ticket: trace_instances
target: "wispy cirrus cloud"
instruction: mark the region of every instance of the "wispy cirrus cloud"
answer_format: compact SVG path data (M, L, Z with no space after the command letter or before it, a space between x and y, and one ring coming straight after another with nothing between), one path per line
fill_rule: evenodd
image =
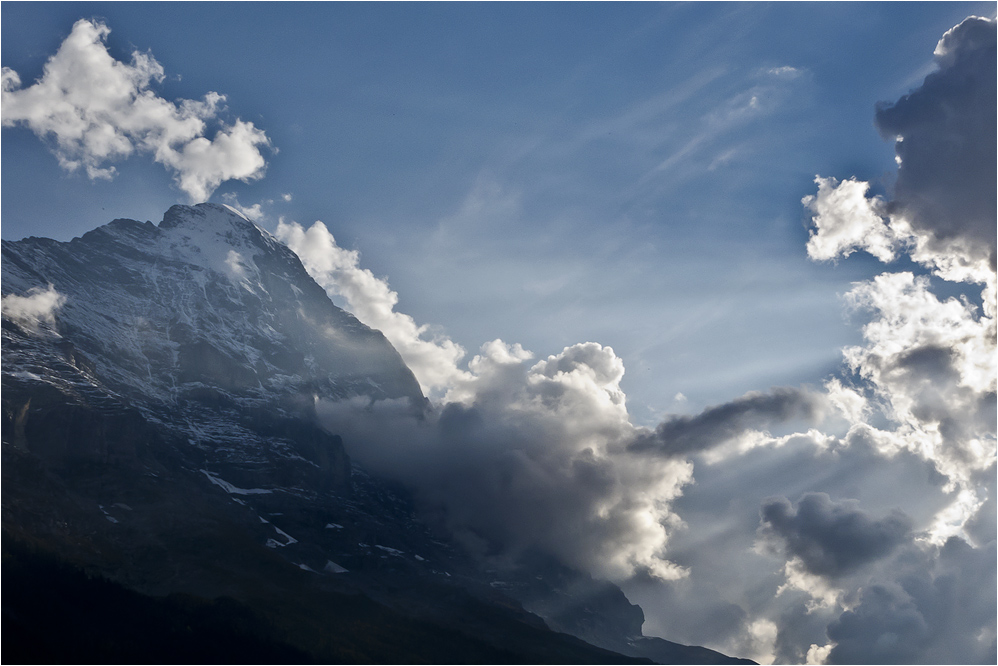
M218 119L226 96L211 91L201 100L170 101L157 95L151 86L164 80L165 70L150 53L133 52L130 64L117 60L109 53L105 41L111 30L102 22L83 19L77 21L57 52L46 62L42 76L33 84L24 88L17 72L5 66L2 71L2 123L4 127L25 126L44 140L51 140L51 148L63 168L69 171L84 170L90 179L112 179L116 173L115 163L137 153L147 154L174 173L175 182L194 202L205 201L222 182L232 179L247 181L262 178L267 163L260 149L271 146L267 135L250 122L237 119L230 124L222 124L210 140L206 135L208 122Z

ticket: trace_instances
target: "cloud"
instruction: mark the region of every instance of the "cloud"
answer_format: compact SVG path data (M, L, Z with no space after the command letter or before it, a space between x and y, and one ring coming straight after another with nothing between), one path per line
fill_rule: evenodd
M528 367L529 352L497 340L485 345L468 366L474 375L463 387L462 402L449 402L417 420L406 406L389 402L320 403L316 408L327 427L342 434L352 456L370 469L397 479L412 488L425 515L433 516L473 552L497 562L514 563L521 554L539 550L563 563L605 578L620 580L640 571L664 580L681 577L685 572L664 557L669 533L679 522L668 506L690 479L692 468L689 463L631 453L626 445L636 433L627 416L619 383L624 367L612 349L593 343L576 344Z
M683 643L702 645L742 657L774 655L776 663L802 663L812 643L820 647L828 645L827 626L858 601L857 591L873 581L890 581L899 559L909 557L936 515L948 505L951 497L941 490L946 479L935 473L931 465L912 452L902 451L889 459L867 443L836 441L827 447L800 435L780 446L760 446L709 464L702 463L709 453L692 455L696 477L672 503L672 511L682 519L685 526L671 531L666 556L689 573L684 579L662 585L634 580L623 585L629 599L644 608L646 633ZM809 572L800 558L785 550L782 539L773 533L769 539L760 533L762 507L776 497L798 498L817 491L833 498L856 497L855 508L874 522L891 516L894 509L900 507L912 522L911 538L899 544L888 555L872 559L834 578ZM778 626L776 645L763 650L758 642L749 641L749 626L761 617ZM932 544L923 542L931 554Z
M846 297L854 305L875 313L863 329L865 344L843 350L848 365L870 386L886 414L897 426L890 437L883 437L881 447L888 454L895 447L909 449L934 462L939 470L955 482L967 481L974 471L988 468L995 460L996 351L994 318L983 315L971 303L953 298L941 300L931 291L928 278L907 273L884 273L871 281L856 286Z
M797 78L803 75L807 71L791 66L780 66L771 68L765 70L766 74L780 78L793 79Z
M995 250L995 21L973 17L946 33L936 51L937 70L896 104L877 107L877 127L896 143L899 167L896 187L886 197L870 196L870 185L857 179L816 178L818 192L802 199L813 219L806 252L815 261L836 260L864 250L886 264L908 255L914 269L883 274L854 286L844 299L851 312L864 318L861 343L843 349L843 369L807 398L791 389L751 394L693 416L672 417L635 441L634 448L692 459L697 476L671 504L687 527L672 532L667 556L689 573L681 582L627 586L628 595L642 603L650 630L671 639L789 663L989 663L995 661L995 544L996 390L998 382ZM777 424L810 425L808 432L777 436L763 430ZM960 296L940 296L941 280L947 281Z
M877 126L884 135L897 139L898 177L891 200L868 196L867 182L818 177L819 192L803 200L814 215L808 254L814 260L834 259L862 249L887 263L903 252L940 278L982 290L980 307L965 298L938 298L928 277L909 272L885 273L852 289L845 298L854 309L872 314L863 330L864 344L843 350L848 367L866 385L870 399L857 407L867 415L880 412L892 423L889 428L875 426L865 417L856 420L847 440L861 438L874 443L886 456L906 448L932 461L950 480L950 490L966 484L973 474L992 465L995 457L996 349L996 285L995 262L996 176L995 167L996 21L972 16L944 34L935 51L937 70L927 75L922 85L892 105L879 104L876 113ZM975 502L963 502L967 519Z
M50 284L47 288L34 287L28 290L24 296L13 294L3 295L1 308L3 316L16 322L25 329L33 333L39 333L44 325L55 327L55 313L66 303L66 297L61 294Z
M222 198L226 203L230 207L254 223L261 223L267 216L264 210L264 206L270 206L275 202L271 199L266 199L246 207L240 203L236 194L231 192L222 193Z
M466 353L462 347L443 335L434 335L428 325L417 325L412 316L394 311L398 301L398 294L391 290L386 280L378 278L369 270L359 267L359 252L341 248L323 223L318 220L307 230L295 222L286 223L281 219L275 233L276 237L290 247L300 258L307 271L334 300L341 298L345 299L349 310L363 323L382 332L395 347L418 380L423 391L429 395L440 395L471 378L467 372L458 368L458 364Z
M149 86L164 79L165 69L148 53L133 52L131 63L120 62L109 54L105 42L110 29L101 22L82 19L75 23L71 32L55 54L46 62L41 78L25 89L17 73L6 66L2 71L2 121L3 127L26 126L41 138L52 141L51 147L62 167L70 172L83 168L91 179L112 179L117 171L113 164L135 153L151 154L154 160L174 171L176 184L195 202L206 200L220 183L232 179L247 181L262 178L266 164L259 148L271 145L265 133L251 123L237 119L230 125L222 125L211 140L205 136L207 121L217 118L226 97L211 91L200 101L184 100L174 103L156 95Z
M862 589L856 607L845 611L828 626L829 642L825 648L825 663L992 663L996 654L995 629L995 542L983 548L974 548L955 536L937 551L908 550L907 559L898 562L895 576L887 580L876 581Z
M640 436L631 446L635 450L653 451L670 456L683 456L713 448L731 440L751 429L794 420L814 421L819 417L823 400L818 394L795 388L776 387L768 393L750 392L739 398L722 405L711 407L694 416L685 415L672 417L660 423L652 434Z
M935 51L937 71L929 74L921 86L893 104L878 104L875 121L881 134L891 139L897 138L896 150L899 161L898 175L889 209L890 214L907 220L914 233L923 239L922 253L968 255L986 260L994 271L996 239L996 162L995 157L996 129L994 109L996 92L996 25L995 19L970 17L944 34Z
M852 572L870 562L888 556L896 547L912 539L912 522L904 513L896 512L882 519L874 520L860 508L855 500L832 501L826 493L806 493L794 507L786 498L773 498L764 504L761 509L763 534L779 542L789 556L798 558L809 573L833 577Z
M920 86L893 105L879 104L875 118L882 135L896 140L898 177L890 198L870 197L867 182L817 177L818 193L802 200L813 216L807 251L813 260L834 260L862 249L886 263L906 254L933 276L961 284L965 294L980 293L980 306L972 296L942 298L935 292L933 278L910 271L883 274L855 286L845 297L849 307L868 316L861 343L843 350L852 388L836 377L825 385L829 402L848 423L847 432L830 449L844 460L863 450L893 463L913 455L927 462L940 477L936 500L913 518L892 507L886 517L876 518L856 500L833 501L828 493L805 492L794 506L784 496L762 502L760 536L782 556L784 581L766 614L787 618L792 600L804 593L809 623L780 620L779 655L782 660L806 659L810 663L975 663L995 660L994 528L980 529L994 512L996 436L995 217L995 21L971 17L945 34L935 52L937 68ZM827 626L824 638L814 634L819 621ZM859 489L853 479L832 487ZM883 483L898 483L885 474ZM905 508L917 506L909 497Z
M819 176L814 179L819 186L818 194L805 196L801 202L814 214L812 218L813 227L807 246L808 257L815 260L831 260L840 256L846 257L855 251L862 249L884 262L892 261L900 239L896 230L887 223L883 216L883 202L879 197L867 198L868 183L851 179L840 182L833 178L823 178Z
M342 249L321 221L308 228L281 220L275 235L298 254L309 273L335 299L345 299L347 307L363 322L382 331L400 353L433 401L433 409L417 417L405 402L356 400L320 403L316 409L326 427L342 435L352 456L371 471L399 480L413 490L424 514L447 529L474 554L509 565L528 552L540 551L565 564L602 577L622 579L641 571L662 579L680 578L684 572L664 556L669 533L679 523L668 507L691 477L690 464L629 450L628 446L642 430L631 424L620 382L624 374L623 361L609 348L593 342L579 343L531 364L534 355L519 345L492 340L464 365L465 349L395 309L399 298L386 281L359 266L359 252Z
M862 248L883 261L890 261L901 245L913 259L947 280L990 284L986 307L994 317L994 273L996 265L996 175L994 110L996 94L996 20L970 17L944 35L935 51L937 71L930 73L919 87L893 104L878 104L875 123L883 136L893 139L899 167L892 198L886 202L878 197L866 198L868 184L852 179L844 181L818 177L819 193L805 198L804 203L816 214L808 253L813 259L828 260Z

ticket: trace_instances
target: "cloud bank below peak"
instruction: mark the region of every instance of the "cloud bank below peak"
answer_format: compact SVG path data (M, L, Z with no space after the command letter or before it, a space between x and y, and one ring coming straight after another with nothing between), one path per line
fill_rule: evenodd
M90 179L112 179L116 174L115 163L137 153L147 154L174 173L175 183L195 202L206 201L222 182L232 179L247 181L262 178L267 164L260 149L271 146L267 135L252 123L238 119L229 125L223 123L210 140L206 135L207 123L218 118L226 96L210 91L201 101L183 99L175 103L158 96L150 87L165 80L165 70L150 53L133 52L130 64L116 60L109 52L105 41L111 30L101 22L82 19L74 24L72 31L46 63L40 80L24 88L18 73L5 66L2 71L2 123L4 127L25 126L43 140L52 141L51 148L63 169L72 172L82 168Z

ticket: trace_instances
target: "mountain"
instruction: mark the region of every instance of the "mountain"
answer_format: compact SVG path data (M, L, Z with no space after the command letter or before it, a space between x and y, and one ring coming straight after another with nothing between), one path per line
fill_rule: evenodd
M202 661L189 655L215 655L210 661L508 663L735 662L719 653L640 636L641 612L615 587L545 560L506 572L488 571L420 519L405 489L371 476L351 462L340 438L317 425L314 408L317 399L405 399L417 415L430 408L413 375L385 338L333 304L289 249L226 205L173 206L159 225L119 219L66 243L36 237L2 244L2 500L5 661ZM62 644L45 644L51 635L63 636Z

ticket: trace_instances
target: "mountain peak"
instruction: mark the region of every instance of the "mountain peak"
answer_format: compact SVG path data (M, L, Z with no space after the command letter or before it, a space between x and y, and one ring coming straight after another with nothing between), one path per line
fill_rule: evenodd
M147 403L173 405L205 386L226 392L233 401L246 405L303 397L308 402L315 396L337 399L357 395L411 399L421 405L423 397L414 376L385 337L336 307L308 274L292 251L231 207L218 204L170 207L159 226L126 219L117 219L68 243L36 239L4 244L3 293L25 294L49 286L65 298L65 305L54 316L60 331L71 337L75 346L104 370L102 381Z
M266 231L233 208L224 204L203 203L192 206L174 205L165 214L158 228L160 232L161 253L199 265L233 277L245 277L245 267L253 271L253 257L263 254L277 253L283 255L291 255L289 251Z
M219 243L236 246L255 246L261 249L269 249L274 242L270 234L232 207L222 204L202 203L193 206L181 205L173 205L165 214L158 228L174 236L188 238L198 243L208 242L212 244Z
M159 228L166 230L178 227L199 228L203 229L212 228L221 231L225 227L247 231L251 229L260 229L244 215L228 205L212 203L201 203L194 205L173 205L165 214Z

